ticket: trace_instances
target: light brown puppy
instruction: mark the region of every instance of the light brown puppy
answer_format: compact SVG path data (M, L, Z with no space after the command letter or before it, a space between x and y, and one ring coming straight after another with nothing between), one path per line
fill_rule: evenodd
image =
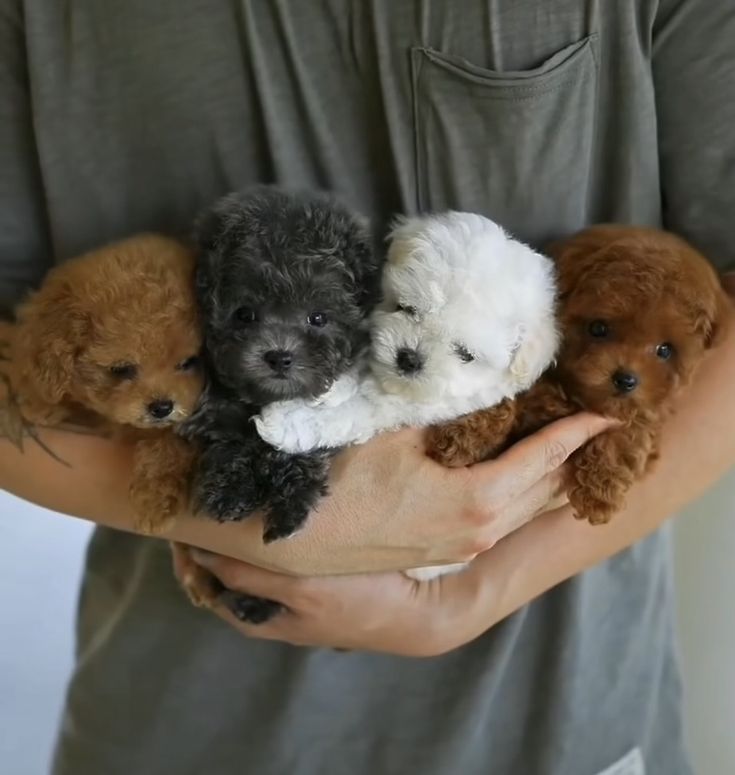
M135 440L134 471L130 491L139 530L149 533L161 532L188 503L188 480L193 454L188 444L173 433L173 426L191 414L203 386L198 359L201 342L193 285L194 256L191 250L175 240L154 233L129 238L68 261L49 272L41 287L18 309L12 357L17 380L17 392L21 413L30 422L51 426L91 413L114 433Z
M662 424L671 411L675 394L688 382L706 353L714 344L732 307L713 268L702 255L679 237L654 229L600 224L548 248L557 263L559 290L559 318L564 340L556 364L534 387L516 399L428 431L428 454L446 466L464 466L492 457L514 442L555 420L584 409L619 420L620 425L597 437L571 456L567 469L566 490L576 517L597 524L605 523L622 507L629 487L646 472L657 457Z

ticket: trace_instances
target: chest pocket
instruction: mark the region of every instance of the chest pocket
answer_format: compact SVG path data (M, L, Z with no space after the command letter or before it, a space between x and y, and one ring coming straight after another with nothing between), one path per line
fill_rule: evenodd
M421 211L456 209L478 212L493 218L520 237L537 245L586 225L588 190L592 173L598 79L597 37L593 35L562 49L536 69L519 72L497 72L478 67L461 58L424 48L411 49L418 206Z

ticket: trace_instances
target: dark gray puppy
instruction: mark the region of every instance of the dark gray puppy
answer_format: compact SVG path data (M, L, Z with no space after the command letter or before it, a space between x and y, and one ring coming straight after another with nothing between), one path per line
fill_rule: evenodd
M197 272L197 293L204 321L205 361L209 380L198 409L181 433L198 444L200 452L192 486L194 509L220 521L240 520L261 509L265 515L264 541L290 536L301 527L320 498L326 494L330 451L293 456L274 449L260 439L250 418L265 404L274 400L318 396L352 365L367 342L365 319L377 296L379 268L366 222L328 195L291 191L271 186L260 186L223 197L199 218L195 236L200 249ZM275 602L228 594L225 600L240 619L263 622L279 609Z

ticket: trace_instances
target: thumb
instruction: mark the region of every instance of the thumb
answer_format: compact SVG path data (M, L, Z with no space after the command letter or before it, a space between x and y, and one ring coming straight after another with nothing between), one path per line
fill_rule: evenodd
M581 412L556 421L514 445L504 453L494 460L474 467L480 475L492 480L494 491L499 485L504 491L498 495L508 500L523 493L543 478L561 466L573 452L582 446L593 437L615 425L616 421L586 412Z
M293 594L293 588L297 582L297 578L275 572L228 557L192 547L190 551L193 559L197 564L210 572L228 589L259 597L270 598L275 598L282 602L282 598L287 598Z

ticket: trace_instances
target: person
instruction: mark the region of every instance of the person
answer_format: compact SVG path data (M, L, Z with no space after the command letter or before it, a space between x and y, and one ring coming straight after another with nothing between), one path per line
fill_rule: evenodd
M77 659L53 767L55 775L207 773L277 775L448 775L592 775L606 771L674 775L692 772L683 738L680 677L676 658L669 536L664 521L718 479L735 462L735 337L730 330L716 357L710 358L665 432L662 461L606 529L577 523L556 493L563 458L606 424L585 414L555 424L492 462L450 473L424 459L418 430L387 435L337 458L332 493L303 535L263 548L256 519L225 527L184 515L172 535L202 548L197 558L231 587L279 599L289 610L260 628L191 608L176 586L165 542L133 535L125 493L131 451L106 439L65 430L35 429L38 440L69 464L64 466L29 439L22 454L9 438L0 446L0 484L23 498L99 523L89 548L79 610ZM465 0L341 0L201 3L197 0L32 2L0 0L0 293L7 308L54 263L123 235L146 229L185 231L198 210L224 192L261 180L334 190L371 218L378 236L394 213L450 208L484 212L535 246L600 220L662 225L689 238L724 271L735 259L728 195L735 188L735 10L729 0ZM475 557L468 571L418 586L396 569Z

